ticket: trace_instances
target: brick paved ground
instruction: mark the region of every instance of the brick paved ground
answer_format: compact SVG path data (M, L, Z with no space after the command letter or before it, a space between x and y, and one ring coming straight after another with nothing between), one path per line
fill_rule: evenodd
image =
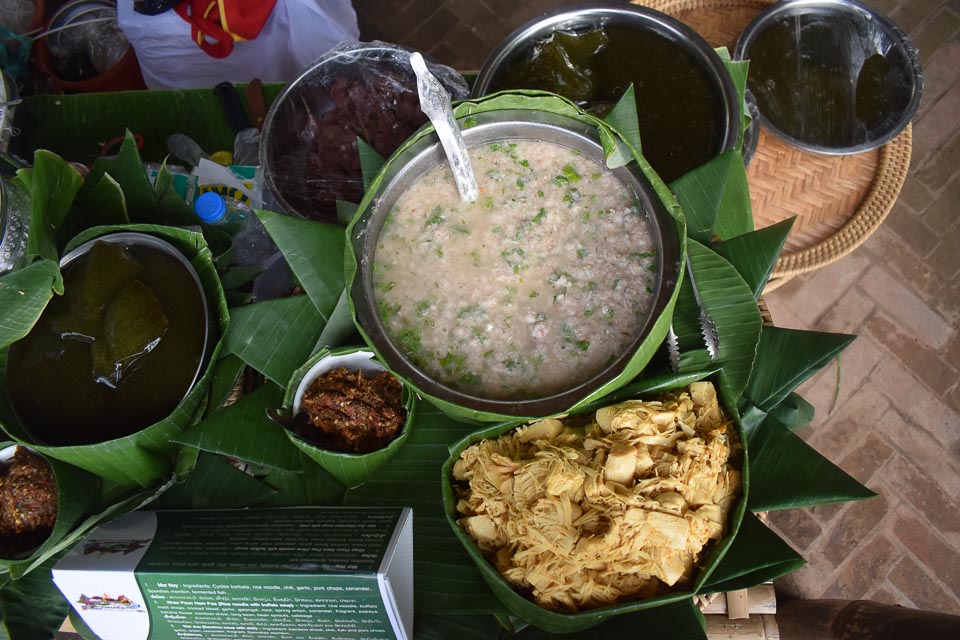
M807 567L778 582L780 593L809 598L871 599L941 612L960 613L960 331L960 207L960 0L872 0L899 23L921 51L926 83L922 105L915 123L912 170L899 201L880 230L859 250L832 266L794 279L766 297L776 324L789 327L856 333L861 336L843 355L838 395L836 367L827 369L806 384L801 393L817 407L817 419L801 433L814 447L881 495L866 502L774 513L772 525L810 561ZM460 69L478 69L487 53L511 30L549 7L570 3L564 0L361 0L356 3L363 37L384 39L417 47Z

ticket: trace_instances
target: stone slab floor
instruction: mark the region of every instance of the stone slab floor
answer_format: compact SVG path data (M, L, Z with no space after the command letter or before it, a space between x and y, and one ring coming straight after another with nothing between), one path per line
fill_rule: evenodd
M880 495L864 502L771 514L773 527L810 561L805 568L777 582L779 594L811 598L868 599L960 615L960 337L960 19L960 0L871 0L906 30L921 53L926 83L920 112L915 120L912 168L899 200L881 228L857 251L831 266L793 279L765 297L777 326L854 333L860 336L842 357L838 395L836 367L827 367L800 391L818 410L814 423L801 431L805 440ZM572 3L566 0L356 0L363 38L393 41L431 53L438 60L462 70L478 69L489 52L513 29L551 7Z

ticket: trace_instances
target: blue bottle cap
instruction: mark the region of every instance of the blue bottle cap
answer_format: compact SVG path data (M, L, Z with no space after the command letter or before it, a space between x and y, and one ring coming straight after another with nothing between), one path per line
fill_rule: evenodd
M206 192L198 197L194 202L194 210L200 219L208 223L216 223L223 219L226 214L226 204L223 198L218 194L214 192Z

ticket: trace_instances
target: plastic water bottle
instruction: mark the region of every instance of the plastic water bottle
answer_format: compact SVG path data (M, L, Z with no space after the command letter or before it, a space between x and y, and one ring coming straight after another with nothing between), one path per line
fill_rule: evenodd
M277 252L277 248L263 226L249 206L232 198L223 196L213 192L208 192L199 196L194 202L194 211L203 222L223 228L233 237L234 247L234 255L233 262L238 265L253 265L261 262Z

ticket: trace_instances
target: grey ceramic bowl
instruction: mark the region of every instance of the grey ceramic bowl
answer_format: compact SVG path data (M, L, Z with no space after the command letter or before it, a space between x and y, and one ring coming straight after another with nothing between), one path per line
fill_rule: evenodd
M473 85L472 96L479 97L501 89L544 88L537 86L504 86L505 76L511 66L529 57L535 48L559 32L579 34L607 27L612 41L606 47L627 47L629 42L644 40L649 60L620 53L608 60L603 50L592 57L596 62L595 82L600 99L608 103L623 94L632 81L637 94L641 136L647 138L643 154L665 181L670 182L708 160L736 146L741 127L740 108L734 83L714 49L694 30L667 14L643 6L606 2L591 2L558 9L533 20L515 30L488 56ZM690 61L699 72L687 78L702 84L715 110L697 110L701 105L692 103L688 83L671 84L676 71L664 62L682 58ZM692 125L694 113L710 124ZM588 101L581 105L592 111L596 105ZM656 59L653 65L647 64L654 55ZM618 67L617 72L610 72L609 67Z
M409 381L426 395L475 411L508 416L544 416L563 412L621 373L668 304L678 281L680 249L674 222L651 185L634 163L612 171L636 196L639 203L649 215L651 231L660 256L659 274L653 287L653 304L643 326L620 357L594 377L556 394L539 398L515 400L490 399L467 394L440 383L417 367L390 338L378 313L374 282L374 262L376 247L384 221L398 198L417 178L447 160L435 135L424 137L393 159L371 204L354 225L350 240L359 267L351 287L351 295L357 319L372 345L392 371ZM576 119L538 111L522 109L493 111L475 114L476 125L462 131L467 148L504 140L528 139L552 142L571 148L603 164L605 156L595 128Z
M919 107L923 85L923 79L918 53L901 30L887 17L873 8L852 0L786 0L773 4L756 16L739 37L734 58L750 60L749 86L756 99L762 125L792 145L815 152L830 154L853 154L876 148L890 141L906 127Z

